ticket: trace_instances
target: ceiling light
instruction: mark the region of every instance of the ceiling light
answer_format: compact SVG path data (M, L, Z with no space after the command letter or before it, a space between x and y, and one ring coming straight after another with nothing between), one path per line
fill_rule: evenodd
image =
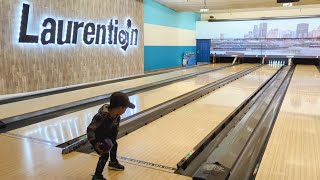
M200 12L208 12L210 10L208 9L200 9Z
M293 6L293 3L283 3L283 7L289 7Z
M208 12L209 10L206 6L206 0L204 0L204 7L200 9L200 12Z

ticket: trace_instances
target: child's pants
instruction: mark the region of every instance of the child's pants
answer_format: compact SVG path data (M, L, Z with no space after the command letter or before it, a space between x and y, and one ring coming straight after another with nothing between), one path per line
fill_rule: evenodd
M117 149L118 145L116 141L116 139L112 139L110 138L111 142L112 140L113 146L110 152L110 153L105 153L100 155L99 161L98 161L95 173L95 175L101 175L103 171L107 161L108 161L109 155L110 154L110 161L113 162L117 162ZM95 150L99 155L100 153L96 148Z

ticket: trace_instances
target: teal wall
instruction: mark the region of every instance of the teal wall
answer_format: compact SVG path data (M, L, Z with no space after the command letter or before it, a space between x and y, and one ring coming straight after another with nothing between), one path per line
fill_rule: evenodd
M166 7L152 0L144 0L144 23L152 24L167 27L171 27L175 28L191 30L195 31L196 27L196 21L200 21L200 14L191 12L186 12L180 13ZM161 46L144 46L144 71L156 70L164 68L168 68L177 67L182 65L182 61L183 53L187 51L196 52L196 46L175 46L165 44Z
M144 52L144 57L145 61L144 65L145 71L155 70L158 69L174 67L181 66L182 61L183 53L187 51L195 52L196 48L195 46L145 46Z
M180 13L166 7L152 0L144 0L144 23L154 24L159 25L178 28L193 30L197 29L196 28L196 24L195 22L200 20L200 14L191 12L182 12Z

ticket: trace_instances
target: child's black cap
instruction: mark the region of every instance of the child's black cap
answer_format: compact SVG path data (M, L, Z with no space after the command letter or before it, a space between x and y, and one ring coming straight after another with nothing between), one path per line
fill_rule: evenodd
M123 107L130 107L128 108L134 109L135 107L136 106L132 103L130 101L128 97L125 93L120 92L117 92L113 93L110 97L110 104L109 108L114 108L122 106Z

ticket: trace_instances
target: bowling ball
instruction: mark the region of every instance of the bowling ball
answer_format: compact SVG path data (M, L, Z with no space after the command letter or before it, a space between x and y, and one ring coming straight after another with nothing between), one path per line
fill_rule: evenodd
M106 139L102 141L99 145L99 149L101 149L103 153L107 153L110 152L113 146L113 144L111 140L110 139Z

